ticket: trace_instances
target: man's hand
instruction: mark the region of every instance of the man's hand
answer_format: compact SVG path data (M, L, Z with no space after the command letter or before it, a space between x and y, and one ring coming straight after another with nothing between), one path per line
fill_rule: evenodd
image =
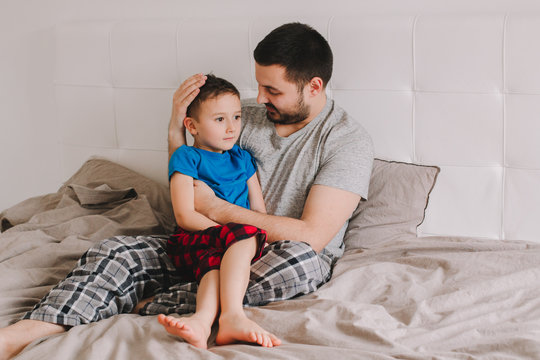
M202 74L195 74L183 82L176 91L173 96L172 112L169 126L168 145L169 158L177 148L186 143L184 121L189 104L195 99L199 92L199 88L205 83L206 76Z

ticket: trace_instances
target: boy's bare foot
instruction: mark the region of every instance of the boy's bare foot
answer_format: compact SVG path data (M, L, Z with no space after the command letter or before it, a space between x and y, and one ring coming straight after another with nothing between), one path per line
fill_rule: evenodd
M207 347L207 342L211 332L211 328L202 320L195 315L188 317L178 318L161 314L158 317L158 322L164 326L166 331L171 334L182 338L187 342L195 346L196 347L206 349Z
M274 335L268 332L251 320L244 314L222 314L219 319L219 328L215 344L222 345L234 343L239 341L255 343L265 347L271 347L280 345L281 341Z

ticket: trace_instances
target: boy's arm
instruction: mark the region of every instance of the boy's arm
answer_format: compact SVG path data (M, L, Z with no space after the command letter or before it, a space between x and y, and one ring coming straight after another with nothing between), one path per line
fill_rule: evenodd
M206 76L202 74L195 74L183 82L176 91L173 96L173 101L171 118L169 123L168 138L168 147L169 159L177 148L186 144L185 129L183 122L186 116L187 108L189 105L195 98L199 92L199 88L203 85L206 79Z
M306 200L301 218L299 219L263 214L231 204L216 197L211 189L200 181L195 181L195 209L218 223L237 222L249 224L266 230L268 234L268 242L283 240L303 241L310 244L315 251L319 252L327 245L343 225L350 217L361 199L359 195L344 190L322 185L313 185Z
M248 195L250 206L251 209L258 212L266 214L266 209L263 196L261 187L256 173L254 173L252 177L247 181L248 189L249 190Z
M176 221L179 226L188 231L196 231L203 230L210 227L219 225L194 209L194 197L193 178L189 176L176 172L171 176L170 188L172 204Z

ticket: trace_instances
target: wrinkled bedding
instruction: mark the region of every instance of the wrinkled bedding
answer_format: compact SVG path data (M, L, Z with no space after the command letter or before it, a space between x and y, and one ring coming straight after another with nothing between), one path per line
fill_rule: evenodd
M438 237L421 238L405 234L366 249L349 248L335 266L332 280L310 295L246 310L249 316L282 339L283 345L270 349L244 344L212 346L207 350L198 349L167 334L153 317L125 314L91 324L74 327L66 333L39 340L29 346L17 359L245 359L258 358L281 359L535 359L540 358L540 245L534 243ZM95 241L119 234L162 234L170 232L173 219L165 187L116 171L113 175L102 170L100 161L92 160L55 193L29 199L0 214L0 327L15 321L28 310L55 284L68 273L82 253Z

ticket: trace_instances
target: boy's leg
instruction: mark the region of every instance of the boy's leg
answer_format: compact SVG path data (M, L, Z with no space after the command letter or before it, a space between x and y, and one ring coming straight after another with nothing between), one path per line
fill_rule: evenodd
M250 271L250 265L257 249L257 239L254 237L245 240L239 241L227 249L221 262L220 273L220 292L221 314L219 320L219 328L216 340L218 345L227 344L239 341L253 342L266 347L278 346L281 342L277 337L263 329L254 322L248 319L243 309L243 299L248 284Z
M217 316L219 309L219 302L220 280L219 270L211 270L203 276L198 287L196 302L196 310L194 314L188 317L178 318L161 314L158 317L158 321L165 327L166 331L185 340L189 343L200 348L207 348L207 342L211 332L211 328Z

